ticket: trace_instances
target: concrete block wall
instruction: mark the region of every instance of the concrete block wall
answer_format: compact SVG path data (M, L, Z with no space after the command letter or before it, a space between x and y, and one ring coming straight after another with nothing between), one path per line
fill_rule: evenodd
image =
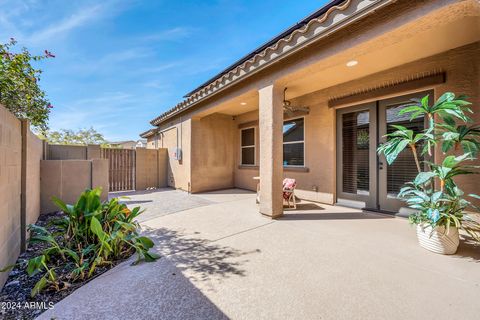
M96 159L101 158L101 152L100 145L90 145L86 146L78 145L65 145L47 144L46 160L83 160Z
M156 150L157 149L136 148L136 165L135 172L136 176L135 178L136 190L145 190L152 187L156 188L167 187L168 155L168 150L164 148Z
M47 160L65 160L69 159L74 160L87 160L87 148L84 146L62 145L51 145L49 144L47 148L48 152L47 153Z
M40 162L43 158L43 148L44 142L36 137L32 132L28 132L27 135L26 172L26 225L31 224L36 222L40 213Z
M30 131L28 122L19 120L5 108L0 105L0 222L0 269L15 262L22 248L22 229L26 230L26 225L35 222L38 218L40 210L40 161L43 156L43 142ZM0 289L8 277L8 273L0 273ZM22 212L25 218L25 222L22 228ZM29 236L25 230L24 240ZM24 179L24 183L22 188L22 175ZM22 153L22 144L24 148Z
M21 238L20 216L21 204L21 149L22 145L21 130L21 122L12 114L0 104L0 222L0 269L15 262L20 252ZM0 289L8 277L8 273L0 273Z
M85 189L99 187L103 188L102 200L106 200L108 196L108 159L93 159L91 160L42 160L40 164L41 183L40 187L41 193L41 213L50 213L59 209L52 203L52 197L54 196L69 204L74 204L79 196Z
M168 185L168 151L166 148L162 148L157 150L158 154L158 165L157 169L158 177L158 183L159 187L167 187Z
M0 253L0 268L14 264L22 248L22 230L25 230L23 241L29 236L25 226L36 222L40 212L49 212L57 209L51 204L51 195L56 195L70 203L75 202L77 197L85 189L100 185L106 191L102 194L104 201L108 195L108 160L100 159L100 146L96 145L82 146L66 146L48 145L38 138L30 131L28 122L19 120L4 107L0 105ZM8 278L8 273L0 273L0 289ZM74 159L78 158L83 160L43 161L47 158Z

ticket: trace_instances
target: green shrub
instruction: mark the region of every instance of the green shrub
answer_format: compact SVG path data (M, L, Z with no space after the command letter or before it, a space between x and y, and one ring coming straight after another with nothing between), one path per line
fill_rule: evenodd
M44 274L33 289L30 295L34 296L48 285L60 291L59 282L73 282L91 277L99 266L111 265L114 261L124 259L137 252L136 264L141 260L149 262L156 260L160 256L149 251L154 245L153 241L147 237L140 236L138 232L139 226L135 218L143 212L137 207L131 210L124 204L119 203L116 198L101 203L100 195L102 191L99 187L92 190L88 189L82 193L74 205L66 204L57 197L52 200L66 215L54 221L57 231L53 233L42 227L35 225L30 225L31 237L29 242L41 242L47 244L47 248L43 250L42 254L29 260L26 271L30 276L43 272ZM69 273L65 279L59 279L55 272L58 265L58 259L69 267Z

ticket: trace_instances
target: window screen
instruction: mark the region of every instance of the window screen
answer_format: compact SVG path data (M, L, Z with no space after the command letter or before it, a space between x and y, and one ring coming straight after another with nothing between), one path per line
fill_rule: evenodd
M387 166L387 197L396 198L397 194L407 181L411 181L414 180L418 173L413 155L410 148L407 147L399 154L393 164ZM405 107L401 105L391 106L386 108L387 133L391 133L397 130L391 125L400 125L412 130L415 132L421 132L424 128L424 119L422 115L410 121L410 114L399 115L399 111ZM418 158L421 164L426 159L420 154L423 147L421 144L417 149Z
M304 166L304 120L303 118L297 119L285 121L283 125L283 164L286 166Z
M369 111L360 111L348 113L342 115L342 145L343 153L342 157L343 167L342 191L348 193L369 195L369 140L370 130L369 119Z
M241 164L244 165L254 165L255 163L255 129L253 128L249 128L247 129L242 129L241 132Z

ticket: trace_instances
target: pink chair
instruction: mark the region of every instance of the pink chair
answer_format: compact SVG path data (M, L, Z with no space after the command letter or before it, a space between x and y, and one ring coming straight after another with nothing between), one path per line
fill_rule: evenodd
M296 200L294 190L295 192L296 183L296 179L286 178L283 181L283 199L287 202L288 208L291 208L296 209Z

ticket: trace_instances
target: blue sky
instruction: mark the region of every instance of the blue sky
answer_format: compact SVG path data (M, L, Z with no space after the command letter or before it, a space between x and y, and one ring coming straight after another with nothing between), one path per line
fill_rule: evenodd
M39 67L44 71L40 84L47 93L54 107L51 114L49 126L53 131L62 128L74 129L93 127L105 135L110 141L137 139L139 133L150 128L149 121L181 100L183 95L196 87L236 60L325 4L328 1L294 0L235 1L231 0L205 1L146 1L134 0L70 1L0 0L0 41L5 42L11 37L16 38L21 46L26 46L33 53L41 54L46 48L57 57L40 63Z

